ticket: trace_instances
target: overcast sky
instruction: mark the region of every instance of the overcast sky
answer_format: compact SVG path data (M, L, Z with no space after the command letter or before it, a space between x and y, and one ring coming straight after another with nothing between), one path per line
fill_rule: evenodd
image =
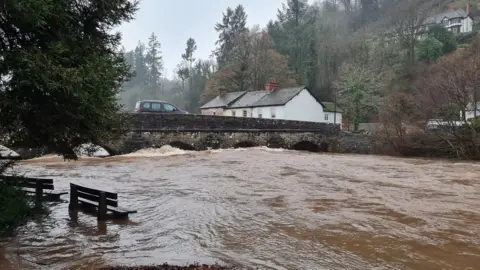
M198 48L195 55L196 58L207 59L215 47L215 42L218 38L218 34L214 29L215 23L220 22L222 18L222 14L228 6L233 8L240 4L244 6L248 16L247 21L248 27L258 23L262 28L267 24L269 20L276 18L277 9L281 7L282 0L141 0L140 9L137 13L135 19L129 23L123 24L118 30L122 32L123 40L123 44L127 50L134 49L140 39L144 43L148 43L148 37L154 32L158 36L162 46L162 54L164 62L164 66L168 77L171 77L176 66L181 60L181 55L184 51L187 39L191 37L196 40Z

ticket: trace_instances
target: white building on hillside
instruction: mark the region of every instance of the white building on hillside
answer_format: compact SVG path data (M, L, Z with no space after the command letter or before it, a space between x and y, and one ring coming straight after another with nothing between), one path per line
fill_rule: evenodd
M279 89L274 82L266 85L265 90L246 92L238 92L228 93L232 96L239 97L227 105L222 105L223 116L263 118L318 122L339 124L341 128L342 118L342 111L331 103L318 100L306 87L296 87ZM212 104L216 106L220 104L214 102L220 98L218 96L200 108L202 113L212 115Z
M471 102L466 106L465 111L465 120L467 120L467 121L476 117L480 117L480 102L477 102L477 104L475 107L473 102ZM463 112L460 112L460 119L463 119Z
M423 25L428 29L431 26L440 24L442 25L454 34L469 33L473 31L473 20L469 13L469 9L467 6L467 11L461 10L451 10L447 12L441 13L430 17L425 20Z

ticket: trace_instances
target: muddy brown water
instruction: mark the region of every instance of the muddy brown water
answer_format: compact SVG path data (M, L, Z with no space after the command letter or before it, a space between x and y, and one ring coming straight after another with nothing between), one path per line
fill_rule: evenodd
M16 237L1 240L0 269L91 269L108 265L133 265L170 263L174 264L223 262L243 265L247 268L272 269L480 269L480 164L373 156L319 154L291 151L278 151L254 148L247 149L194 152L186 152L170 149L174 155L148 156L148 151L138 155L107 158L86 158L76 162L64 162L57 158L45 158L23 162L18 169L30 176L55 178L56 190L68 190L69 182L119 193L119 205L138 210L128 221L97 222L95 217L80 213L76 223L69 218L67 202L51 205L51 213L40 220L31 221L20 229Z

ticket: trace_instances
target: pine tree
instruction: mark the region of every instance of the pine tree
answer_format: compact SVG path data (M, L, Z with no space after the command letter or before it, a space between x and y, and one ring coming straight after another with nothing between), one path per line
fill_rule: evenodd
M184 59L187 63L188 61L188 71L185 75L190 78L189 86L189 90L191 93L192 89L192 75L191 77L192 71L192 66L195 59L193 58L193 54L197 48L196 42L192 37L187 40L185 52L186 53L182 54L182 59Z
M147 51L146 55L145 60L147 67L147 71L146 90L149 95L153 98L157 98L161 89L161 78L163 67L163 60L161 54L161 45L156 36L153 32L149 39Z
M78 1L48 1L14 0L2 2L0 13L0 107L0 132L11 139L29 147L47 147L69 158L77 158L73 148L85 143L101 144L114 139L123 131L121 108L116 101L121 86L130 76L128 67L119 49L122 37L112 32L119 25L132 19L137 7L137 2L128 0L104 1L100 0Z
M247 16L244 9L243 5L239 5L233 10L229 7L225 13L223 13L223 17L222 22L215 25L215 29L219 34L219 39L215 42L219 47L215 52L216 57L219 68L223 66L228 60L230 54L234 47L234 43L237 36L244 33L248 31L246 26Z
M133 53L134 57L134 64L135 62L134 69L135 73L134 76L135 76L132 81L132 84L136 86L138 92L143 92L146 86L146 80L148 72L145 53L145 46L143 43L139 41L139 42L135 49Z

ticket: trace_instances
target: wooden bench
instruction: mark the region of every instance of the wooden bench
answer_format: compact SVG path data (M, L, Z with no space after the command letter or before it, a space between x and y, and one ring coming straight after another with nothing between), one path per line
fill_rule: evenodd
M26 193L35 194L36 200L37 202L41 202L43 200L53 200L58 201L61 195L67 194L69 192L54 192L53 179L34 178L17 176L10 176L0 175L0 180L7 184L18 187L21 187ZM50 190L50 192L45 192L46 190Z
M128 215L132 213L137 213L137 210L131 210L123 209L118 207L118 197L117 193L107 192L95 189L85 187L70 183L70 197L69 210L78 210L80 207L88 209L97 209L97 214L98 220L105 220L109 218L128 218Z

